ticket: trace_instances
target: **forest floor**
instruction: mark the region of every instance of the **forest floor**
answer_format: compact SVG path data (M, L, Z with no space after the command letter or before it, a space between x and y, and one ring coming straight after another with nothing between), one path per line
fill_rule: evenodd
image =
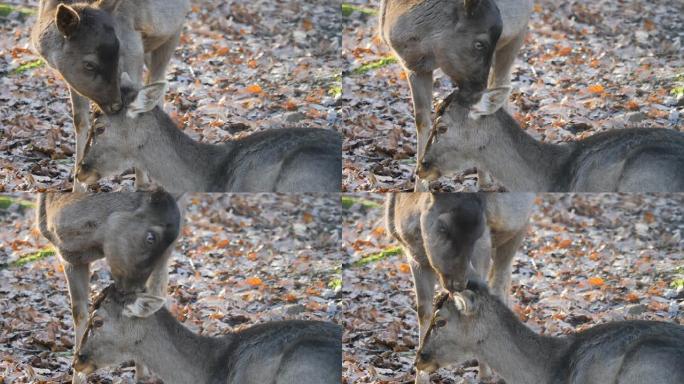
M166 78L169 83L165 108L185 133L197 140L208 143L218 143L267 129L283 127L307 127L334 128L338 119L337 109L341 96L340 35L341 16L339 5L325 0L249 1L226 2L217 0L194 1L183 30L180 44L170 62ZM0 63L0 184L7 191L70 190L75 146L67 86L56 71L48 67L31 49L29 35L36 18L37 0L14 0L10 2L0 2ZM100 182L98 189L115 190L132 185L132 173Z
M513 68L513 89L508 109L526 131L537 139L554 143L579 139L607 130L634 126L684 130L684 2L633 0L621 2L600 0L589 3L577 0L559 2L554 0L536 0L529 24L530 31ZM413 174L416 162L415 127L408 84L404 73L390 49L378 36L378 11L381 0L352 0L343 4L343 66L342 131L345 135L343 181L344 191L404 191L413 189ZM475 175L458 175L431 183L434 191L473 190L476 180ZM439 70L435 72L434 101L441 100L453 90L452 82Z
M184 325L201 334L214 336L265 321L287 319L311 319L339 321L341 281L339 251L341 232L339 195L290 195L260 194L242 195L190 194L185 197L185 224L172 256L168 293L171 310ZM0 383L70 382L73 338L72 321L66 284L62 268L50 245L34 227L33 196L28 194L0 195L0 286ZM133 367L102 369L88 377L91 383L127 383L133 376ZM100 260L92 267L91 290L93 295L110 283L107 266Z
M628 319L650 319L684 324L684 195L542 194L537 197L526 238L514 260L511 293L513 310L531 329L547 335L563 335L609 321ZM341 320L346 330L343 340L345 350L343 368L345 383L412 383L415 374L413 366L418 339L418 327L410 268L398 245L385 234L381 194L356 194L343 197L343 252L344 258ZM477 367L441 369L432 375L432 383L476 383Z

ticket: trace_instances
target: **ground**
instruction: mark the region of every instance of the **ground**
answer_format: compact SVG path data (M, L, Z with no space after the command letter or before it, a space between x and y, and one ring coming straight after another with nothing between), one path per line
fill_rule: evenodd
M169 306L177 318L196 332L213 336L265 321L287 319L313 319L339 321L340 279L339 243L341 234L339 197L335 195L288 195L262 194L242 195L190 194L186 196L185 225L174 252L170 269ZM70 382L71 351L73 332L66 284L60 264L47 242L34 227L33 194L0 195L0 293L0 383ZM133 367L100 370L89 377L91 383L120 383L132 379ZM100 260L93 269L90 291L98 291L110 283L106 265Z
M684 324L684 239L684 195L556 194L542 194L537 197L530 225L523 244L514 261L511 293L513 310L532 330L549 335L562 335L609 321L628 319L658 320ZM343 197L343 223L342 248L344 257L341 319L346 331L343 337L344 352L343 371L346 383L412 383L418 330L412 280L408 264L397 244L385 234L381 194L354 194ZM432 375L432 383L475 383L477 367L457 368L441 369Z
M684 56L682 46L684 35L684 4L680 2L634 0L619 2L604 0L590 2L578 1L535 0L529 27L530 32L513 68L513 89L509 109L529 134L541 140L555 143L583 138L601 131L634 126L684 130ZM343 65L342 130L345 135L343 181L344 191L412 191L415 163L415 127L406 77L389 48L377 35L379 0L354 0L343 4ZM433 185L433 189L445 191L473 189L475 182L475 175L461 175L452 180L444 178ZM435 71L434 101L440 100L453 90L452 82L439 71Z
M178 123L185 133L197 140L209 143L218 143L261 130L286 126L334 128L338 119L336 112L341 92L340 67L340 5L323 0L251 1L228 2L215 0L192 1L192 11L187 17L180 43L170 63L166 78L169 83L165 108ZM38 3L34 0L17 0L10 5L0 1L0 28L3 38L0 42L0 188L5 191L70 190L73 164L74 138L67 87L56 71L47 67L31 50L29 36ZM105 190L120 189L122 185L132 185L132 174L102 182L99 188Z

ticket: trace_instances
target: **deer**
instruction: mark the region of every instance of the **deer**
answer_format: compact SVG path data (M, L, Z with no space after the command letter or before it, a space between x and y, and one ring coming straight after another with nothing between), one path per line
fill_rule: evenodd
M58 193L40 194L38 198L36 223L41 233L55 248L66 277L71 304L76 341L80 340L87 328L90 264L97 259L105 258L114 281L125 291L148 291L158 296L165 296L168 279L167 264L180 228L181 215L174 197L162 190L151 192L89 194L85 193ZM73 377L73 383L86 383L86 377L77 373ZM140 378L145 375L145 369L139 365L135 377Z
M152 180L172 192L192 191L197 192L339 192L341 188L341 136L333 130L308 128L283 128L266 130L220 144L207 144L195 141L180 130L172 119L156 103L164 94L165 82L149 84L139 90L131 89L126 91L126 105L117 114L103 114L95 119L83 159L77 167L76 178L83 183L92 183L105 176L118 172L131 166L145 170ZM125 73L122 78L127 82Z
M342 350L341 340L342 332L340 325L321 321L288 320L268 322L246 328L218 337L212 337L197 335L184 326L164 307L165 299L148 293L120 293L114 284L103 290L95 302L89 318L87 331L79 343L73 366L80 372L86 373L131 359L142 361L167 384L197 383L252 384L272 383L277 384L337 384L341 382Z
M37 20L32 30L31 39L33 48L49 66L59 72L69 87L76 144L76 165L82 159L90 126L90 101L94 102L100 109L111 112L119 111L123 105L120 87L120 74L125 71L136 84L142 84L144 64L148 70L145 82L151 83L163 80L170 60L179 41L184 19L190 8L189 0L148 0L142 1L120 0L78 1L62 0L41 0ZM136 170L136 186L140 188L147 182L145 175ZM85 186L74 181L73 191L84 192Z
M676 192L684 190L684 133L669 129L634 128L618 129L597 133L587 138L560 144L553 144L538 141L525 132L510 114L503 109L477 120L469 119L470 103L458 92L453 92L438 106L437 115L424 155L419 161L418 172L424 180L433 180L444 174L461 171L474 165L486 169L510 191L534 192ZM506 90L486 90L494 98L504 97Z
M534 194L526 193L398 193L389 195L386 200L385 213L387 232L400 243L408 259L414 282L419 326L419 340L421 344L428 329L433 310L432 306L436 282L450 292L462 291L470 280L484 281L488 280L493 290L504 302L508 302L513 258L525 235L534 201ZM480 361L480 378L485 379L491 376L491 372L484 362ZM416 383L429 383L429 376L419 371L416 376Z
M379 30L381 38L391 48L404 70L409 83L417 132L417 159L422 158L430 131L433 85L433 72L439 67L459 88L468 92L478 114L483 116L493 113L505 104L507 98L489 100L483 92L484 88L503 88L510 92L511 70L516 56L527 34L529 18L532 12L532 0L383 0L381 4ZM416 174L415 191L427 191L426 187ZM478 169L478 183L486 184L488 177Z
M538 335L519 320L516 314L495 295L491 294L485 285L473 281L468 283L467 289L458 293L441 293L436 300L435 310L429 329L417 355L415 366L428 372L475 357L481 361L485 361L510 384L602 384L606 383L625 384L676 384L684 382L684 326L668 322L635 320L604 323L570 335L559 337Z

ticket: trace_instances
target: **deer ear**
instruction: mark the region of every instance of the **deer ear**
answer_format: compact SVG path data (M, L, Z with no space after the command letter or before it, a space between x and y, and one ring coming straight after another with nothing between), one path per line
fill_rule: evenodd
M122 0L101 0L97 2L96 7L103 10L108 12L109 13L114 13L118 8L122 2Z
M151 295L149 294L143 293L141 294L136 294L134 302L126 305L122 312L123 316L128 317L132 317L145 318L150 316L165 306L165 298Z
M71 7L62 3L60 3L57 8L55 19L55 22L59 31L61 32L63 36L67 37L71 36L78 26L80 22L80 17L77 11Z
M156 82L148 85L142 88L138 93L136 97L127 108L127 115L132 118L136 117L140 114L151 110L155 108L163 97L166 89L166 82Z
M469 118L476 120L483 116L491 115L498 111L506 102L510 93L510 87L497 87L499 88L486 89L482 95L478 103L472 106L469 113Z
M461 292L452 293L452 297L454 301L456 307L459 312L466 315L470 315L474 314L477 307L477 301L474 292L469 290L465 290Z

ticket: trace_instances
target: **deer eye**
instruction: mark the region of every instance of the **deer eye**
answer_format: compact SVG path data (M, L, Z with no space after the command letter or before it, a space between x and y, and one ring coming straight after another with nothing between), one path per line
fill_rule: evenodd
M98 125L95 127L95 131L96 135L100 135L104 133L105 132L105 128L104 125Z
M102 327L104 322L102 318L97 317L93 319L93 323L92 323L94 328L98 328Z
M487 46L483 43L479 41L475 41L477 42L474 42L474 48L479 51L481 51L485 49L486 47Z
M156 234L153 232L149 231L146 235L146 242L149 244L154 244L156 240Z
M83 63L83 66L86 71L93 72L96 70L96 65L93 63L89 61L87 61Z
M440 319L436 319L434 325L438 328L444 327L446 324L446 320L444 319L438 318Z
M437 126L437 132L441 134L442 134L446 133L447 129L447 126L443 124L441 124Z

